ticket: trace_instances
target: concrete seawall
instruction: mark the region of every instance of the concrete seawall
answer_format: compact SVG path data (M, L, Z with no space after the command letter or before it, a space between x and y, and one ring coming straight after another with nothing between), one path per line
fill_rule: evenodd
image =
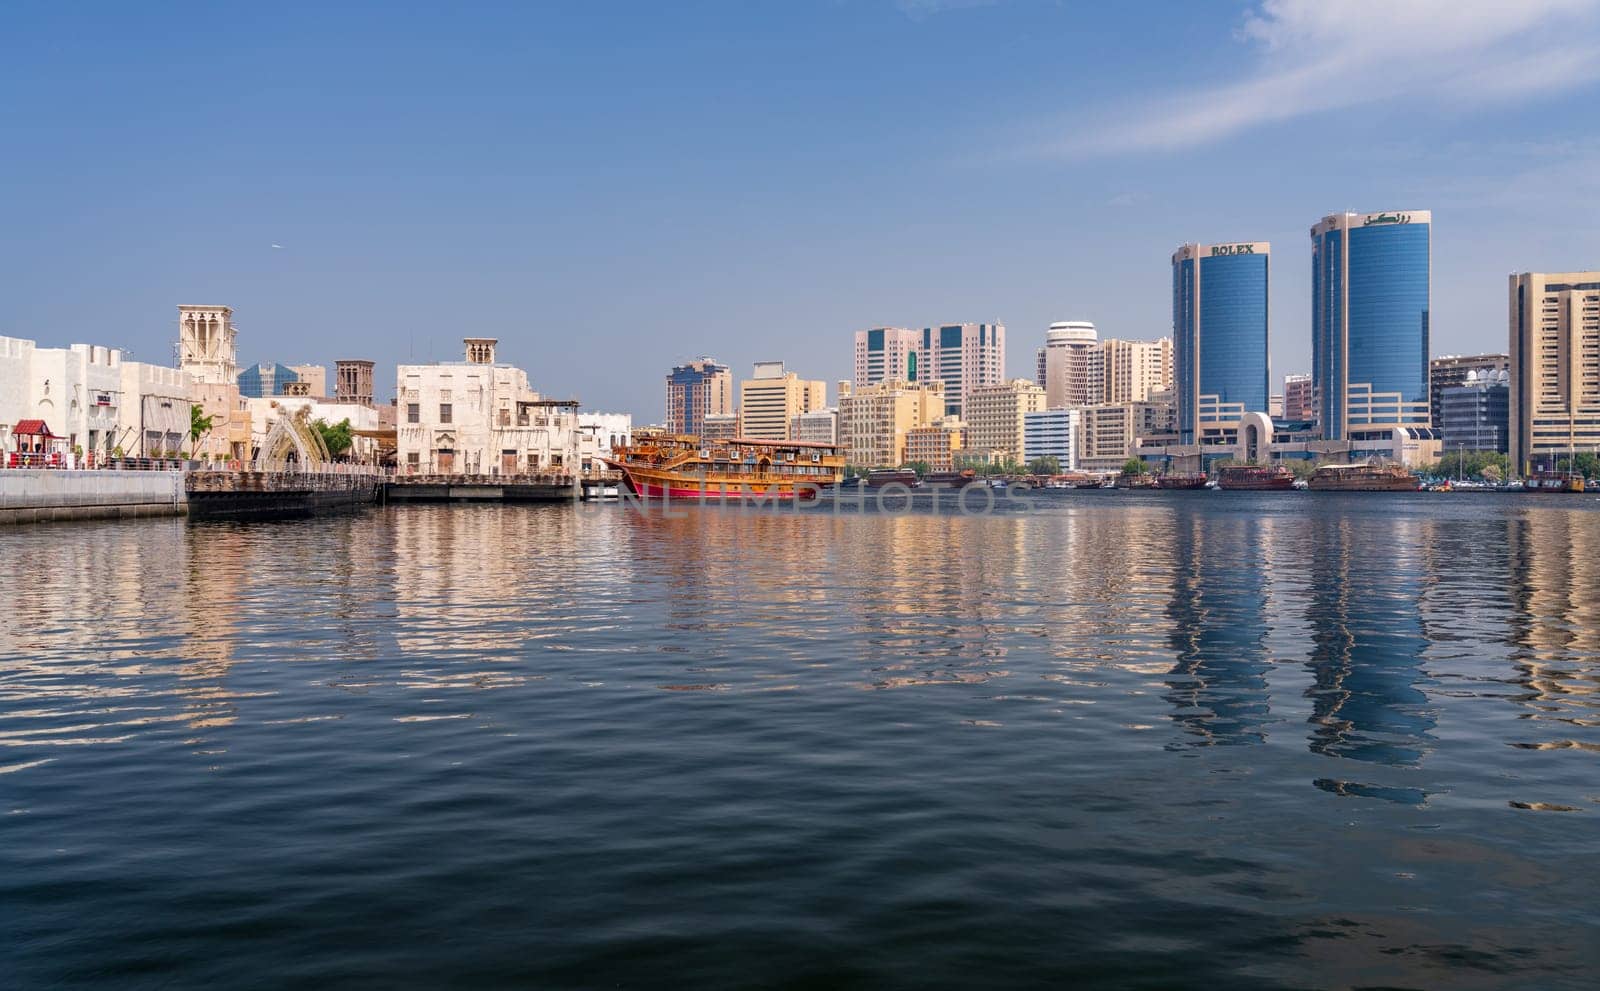
M188 511L182 471L153 471L0 469L0 524L157 516L182 516Z

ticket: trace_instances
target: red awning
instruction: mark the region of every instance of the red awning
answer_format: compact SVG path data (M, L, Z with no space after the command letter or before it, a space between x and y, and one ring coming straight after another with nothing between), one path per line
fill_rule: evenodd
M39 437L50 439L59 439L50 430L43 419L27 419L19 421L12 431L13 435L23 435Z

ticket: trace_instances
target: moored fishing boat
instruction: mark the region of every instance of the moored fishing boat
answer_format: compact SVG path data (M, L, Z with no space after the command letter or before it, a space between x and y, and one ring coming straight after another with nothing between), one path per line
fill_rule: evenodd
M1421 481L1403 466L1394 464L1370 464L1325 465L1318 468L1310 478L1308 487L1314 491L1381 492L1417 491Z
M1253 491L1275 491L1292 490L1295 479L1294 473L1287 466L1228 465L1218 469L1218 487L1224 490Z
M963 488L976 480L976 472L971 469L960 471L932 472L922 478L922 482L927 485L938 485L950 488Z
M1196 490L1205 488L1208 480L1207 474L1203 472L1197 473L1171 473L1154 476L1154 486L1159 489L1166 490Z
M1581 473L1553 471L1533 473L1523 480L1524 491L1547 493L1581 493L1585 491L1585 478Z
M895 483L910 488L918 485L919 479L915 471L910 469L878 469L869 472L864 484L873 488L881 488Z
M645 498L804 501L814 498L822 487L837 483L842 477L845 458L835 445L728 439L704 440L692 435L652 435L616 450L605 462L622 474L624 486L632 493Z

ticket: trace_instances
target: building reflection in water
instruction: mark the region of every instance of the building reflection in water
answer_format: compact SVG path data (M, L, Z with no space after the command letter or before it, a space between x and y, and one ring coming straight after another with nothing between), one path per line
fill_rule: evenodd
M1388 766L1417 767L1431 750L1436 714L1420 685L1427 683L1421 664L1427 644L1419 616L1421 579L1420 542L1413 519L1343 515L1317 520L1310 563L1311 686L1307 691L1312 704L1310 748L1316 754ZM1324 779L1316 783L1325 790L1420 803L1426 796L1416 789Z
M1576 728L1591 729L1600 724L1600 580L1600 519L1591 512L1538 504L1512 523L1510 535L1510 583L1513 611L1511 625L1513 680L1524 689L1515 699L1527 709L1526 719L1564 723L1563 736ZM1578 745L1585 741L1538 741L1534 745ZM1600 743L1589 741L1585 747L1600 750Z
M1204 522L1198 515L1185 515L1173 528L1172 598L1167 611L1175 663L1166 679L1169 690L1164 697L1178 709L1172 717L1191 736L1193 745L1258 743L1264 740L1269 717L1267 629L1266 621L1270 522L1246 514ZM1208 536L1215 539L1214 549L1208 548Z

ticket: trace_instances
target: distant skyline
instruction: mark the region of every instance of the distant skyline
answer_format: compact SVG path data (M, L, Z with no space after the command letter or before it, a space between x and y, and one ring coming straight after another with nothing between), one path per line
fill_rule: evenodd
M831 383L851 375L855 330L996 321L1007 325L1008 376L1032 378L1034 352L1053 320L1093 320L1102 337L1148 339L1171 334L1171 252L1186 242L1272 241L1272 378L1310 370L1311 225L1339 211L1432 210L1432 349L1435 354L1506 350L1506 274L1600 268L1600 137L1593 135L1600 78L1600 0L1365 0L1090 6L1035 0L822 0L787 3L599 4L433 9L357 4L271 6L52 4L23 0L0 9L0 84L5 90L0 333L58 347L78 341L128 348L137 359L170 364L179 303L227 304L236 311L241 365L376 359L379 402L391 397L397 362L459 358L462 336L494 336L541 392L660 421L666 371L687 358L711 354L743 379L761 359Z

